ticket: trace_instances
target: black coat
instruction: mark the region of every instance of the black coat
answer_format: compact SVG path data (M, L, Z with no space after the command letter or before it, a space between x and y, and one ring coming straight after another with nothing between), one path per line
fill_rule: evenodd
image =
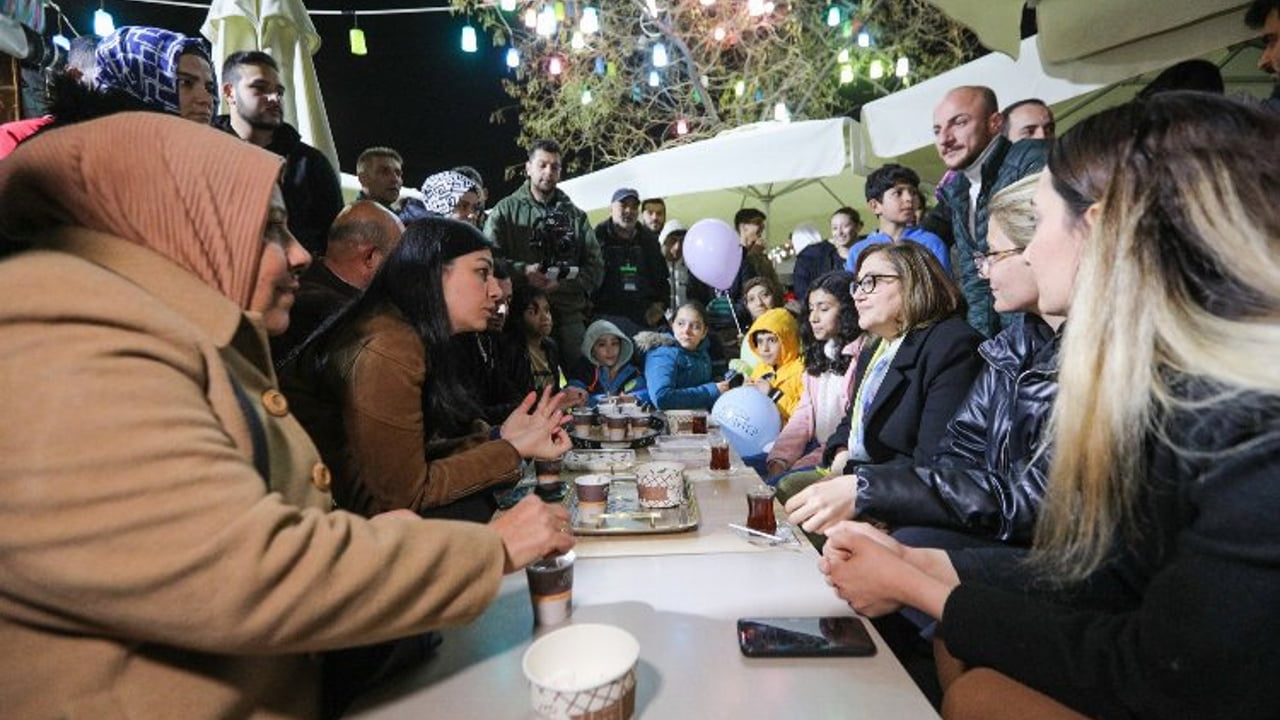
M864 419L864 443L871 463L908 462L925 465L933 454L948 424L984 364L976 349L984 339L959 316L953 316L933 325L908 332L891 363ZM836 453L847 448L850 435L852 405L846 408L842 423L828 440L824 454L824 464L829 464ZM860 354L854 394L863 380L878 343L869 343ZM855 465L852 461L844 469L832 469L842 473L850 473Z
M600 245L604 268L602 283L592 296L595 316L612 315L627 317L640 327L648 327L644 316L654 302L666 306L670 294L669 271L656 235L647 228L637 225L636 232L631 238L623 239L614 234L612 219L606 219L594 228L595 237ZM623 272L624 265L636 268L629 278Z
M923 525L959 530L969 534L1020 543L1029 543L1044 490L1049 464L1049 452L1040 452L1045 428L1057 390L1056 368L1059 338L1040 318L1030 314L978 348L987 365L947 428L929 466L887 465L863 465L856 471L860 478L856 516L881 520L892 525Z
M1139 529L1117 542L1110 558L1079 587L1036 595L976 583L975 572L965 556L991 554L966 551L949 553L962 582L947 599L941 631L950 652L970 665L993 668L1093 718L1216 718L1235 720L1275 718L1280 707L1280 556L1280 397L1232 394L1213 402L1187 405L1148 434L1146 483L1135 502ZM1202 400L1214 394L1204 389L1189 392L1175 388L1174 395ZM1005 556L1006 569L1028 570Z
M830 271L845 269L845 258L841 257L836 247L830 242L818 242L805 247L796 257L792 275L792 284L797 301L803 304L807 301L807 293L813 282Z

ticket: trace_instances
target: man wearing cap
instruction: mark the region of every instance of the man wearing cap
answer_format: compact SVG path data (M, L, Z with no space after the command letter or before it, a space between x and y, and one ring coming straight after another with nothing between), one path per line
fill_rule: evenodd
M636 190L622 187L613 193L611 205L611 216L594 228L595 236L600 246L604 262L604 273L601 285L593 296L596 315L629 320L621 326L625 330L629 324L638 329L653 327L662 322L670 291L668 269L656 234L638 222L640 199Z

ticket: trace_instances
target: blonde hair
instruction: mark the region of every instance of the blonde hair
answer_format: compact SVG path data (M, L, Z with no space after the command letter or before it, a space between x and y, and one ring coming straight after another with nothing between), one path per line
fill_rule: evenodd
M1025 248L1030 242L1035 230L1036 222L1031 202L1041 173L1038 172L1025 177L1002 189L993 196L988 205L989 222L996 222L1009 240L1018 248Z
M1032 558L1049 576L1063 583L1081 579L1099 567L1118 540L1136 536L1135 503L1148 479L1146 458L1150 442L1169 443L1161 422L1175 411L1240 400L1244 392L1280 393L1280 289L1280 255L1276 251L1280 213L1272 195L1280 176L1275 148L1280 141L1280 120L1231 99L1195 93L1169 93L1108 110L1077 125L1055 145L1049 164L1055 188L1077 213L1085 200L1071 185L1083 177L1104 178L1096 220L1082 254L1061 354L1058 394L1050 423L1055 453ZM1188 378L1215 391L1194 401L1178 389Z

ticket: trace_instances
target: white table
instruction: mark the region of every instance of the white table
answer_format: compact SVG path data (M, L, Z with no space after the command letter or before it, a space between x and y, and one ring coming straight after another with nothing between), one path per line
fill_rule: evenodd
M568 622L601 622L623 627L638 638L641 648L637 679L637 718L869 718L937 718L936 713L873 629L879 652L873 658L749 659L739 654L735 620L748 616L851 615L851 610L833 594L816 568L818 556L806 542L788 549L760 548L725 530L724 521L742 522L746 516L745 488L759 481L751 474L736 474L728 478L693 480L704 520L696 531L679 535L580 538L573 593L573 615ZM533 639L556 628L534 628L524 573L507 576L490 610L469 626L448 631L435 659L363 698L348 716L364 720L422 720L426 718L526 719L534 717L520 660Z

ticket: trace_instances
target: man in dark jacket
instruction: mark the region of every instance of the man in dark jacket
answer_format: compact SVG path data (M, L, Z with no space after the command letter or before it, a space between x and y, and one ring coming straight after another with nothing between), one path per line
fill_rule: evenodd
M324 154L303 142L297 130L284 121L280 100L286 88L280 82L278 63L269 55L259 51L241 51L228 56L222 67L222 94L230 109L230 115L215 117L214 125L285 158L282 190L288 213L288 224L291 232L313 256L324 252L328 229L343 206L339 178Z
M580 356L580 346L591 310L589 298L602 283L603 261L598 243L585 215L558 186L562 169L560 146L552 140L538 140L531 146L525 168L529 180L495 205L485 223L484 232L498 244L502 256L509 261L514 275L522 275L534 286L548 292L554 322L553 332L562 359L570 364Z
M612 195L611 217L595 227L594 232L604 260L604 270L602 284L592 297L596 316L618 316L631 321L636 330L655 327L662 321L670 289L668 269L656 236L637 221L640 206L638 193L635 189L621 188Z
M1003 319L992 307L993 300L989 284L979 276L973 259L974 253L987 253L987 202L999 190L1044 167L1047 149L1045 141L1032 139L1014 143L1000 135L1002 120L995 94L989 87L965 86L950 90L934 110L935 145L944 163L956 176L939 190L940 202L923 226L954 246L962 291L968 303L968 322L987 337L993 336L1014 317Z

